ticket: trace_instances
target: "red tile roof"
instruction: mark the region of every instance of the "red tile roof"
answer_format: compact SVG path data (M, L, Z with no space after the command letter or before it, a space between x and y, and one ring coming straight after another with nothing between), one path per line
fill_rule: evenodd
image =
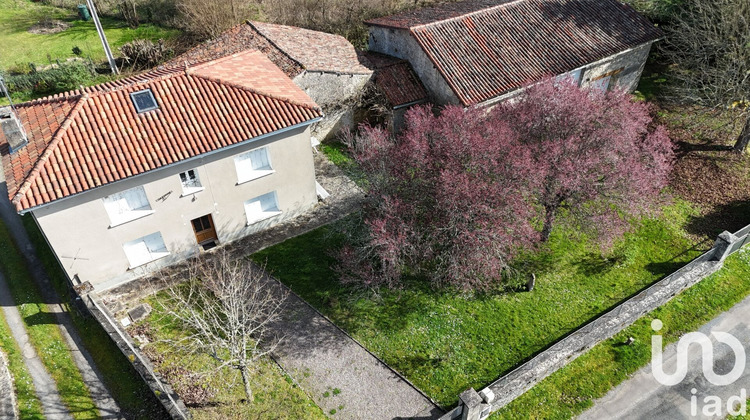
M458 3L452 3L367 21L367 25L408 29L464 105L477 104L552 74L561 74L645 43L661 38L663 33L630 7L615 0L474 0Z
M361 64L357 53L351 43L341 36L295 27L252 21L248 21L226 31L214 39L205 42L191 49L185 53L165 63L164 67L176 67L183 66L185 62L192 64L215 59L251 48L260 50L290 77L294 77L306 70L350 74L370 74L369 70Z
M17 105L17 110L29 138L29 145L10 155L5 137L0 131L0 152L10 198L19 211L41 205L88 190L288 127L308 122L322 115L318 106L259 51L248 51L194 67L159 70L128 78ZM160 108L137 114L130 93L150 88Z
M391 106L396 107L403 105L427 101L427 92L408 61L378 53L370 52L365 56L374 70L374 80L377 87L385 96Z

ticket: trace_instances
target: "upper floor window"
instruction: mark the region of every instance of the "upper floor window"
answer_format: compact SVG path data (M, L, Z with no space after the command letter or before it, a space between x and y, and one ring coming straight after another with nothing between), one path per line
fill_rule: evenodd
M103 198L104 205L111 221L111 226L115 226L130 221L153 213L143 187L139 186L117 193L108 196Z
M140 113L156 109L158 108L158 104L157 104L152 91L150 89L147 89L132 93L131 94L131 98L133 102L137 112Z
M238 183L242 183L270 174L274 172L272 168L270 158L267 147L257 149L239 155L234 158L238 179Z
M186 171L179 174L182 186L183 191L183 195L193 194L198 192L204 190L201 183L198 173L197 169L193 169Z
M128 259L131 268L136 267L169 255L169 253L160 232L156 232L151 234L123 244L123 249Z

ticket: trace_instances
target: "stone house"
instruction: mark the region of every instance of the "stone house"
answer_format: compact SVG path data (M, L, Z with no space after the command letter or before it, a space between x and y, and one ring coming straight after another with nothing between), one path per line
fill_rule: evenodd
M351 43L341 36L302 28L252 21L247 21L226 31L217 37L198 45L164 64L163 67L173 68L215 59L251 48L261 51L318 104L324 112L323 119L312 127L312 134L321 141L337 134L340 128L349 127L355 124L354 115L364 87L371 79L373 74L362 54L357 52Z
M110 288L215 246L253 233L300 214L318 203L309 127L323 117L319 107L261 52L252 50L199 64L158 70L17 105L1 122L0 153L9 198L20 214L31 213L70 279L91 283L98 291Z
M652 44L663 36L661 31L630 7L615 0L470 0L427 8L367 21L369 28L369 50L409 61L427 90L431 101L437 104L450 104L487 106L517 94L524 86L550 76L566 76L578 84L606 90L616 87L633 91L637 85Z

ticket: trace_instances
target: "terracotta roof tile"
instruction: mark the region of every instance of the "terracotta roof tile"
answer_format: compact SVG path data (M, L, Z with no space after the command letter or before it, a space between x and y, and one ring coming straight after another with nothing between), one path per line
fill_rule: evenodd
M360 62L359 57L351 43L341 36L322 32L295 27L252 21L248 21L226 31L214 39L205 42L164 64L165 69L183 66L185 62L195 64L219 58L251 48L262 52L288 76L293 78L305 70L349 74L369 74L370 70Z
M398 58L382 54L372 52L368 52L366 57L371 66L374 70L374 80L377 87L385 96L391 106L396 107L403 105L414 103L423 102L428 99L426 90L417 76L414 72L409 62Z
M19 211L44 204L100 186L284 128L310 121L322 115L318 106L259 51L249 51L188 69L163 69L92 87L18 105L17 110L29 138L29 145L11 155L4 135L0 134L0 150L10 198ZM130 94L144 89L151 89L160 108L140 114L135 111Z
M601 59L662 37L663 33L630 7L615 0L522 0L504 1L475 0L458 3L452 3L367 21L368 25L408 29L464 105L479 103L513 90L551 74L561 74Z

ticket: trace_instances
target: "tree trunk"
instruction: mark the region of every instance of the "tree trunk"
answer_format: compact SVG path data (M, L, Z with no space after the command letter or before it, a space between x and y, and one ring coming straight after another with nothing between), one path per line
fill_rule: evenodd
M554 221L555 219L555 215L557 207L555 206L545 206L545 216L544 225L542 231L542 241L545 242L549 239Z
M749 111L746 119L745 124L742 131L737 140L733 150L739 153L743 153L746 149L750 141L750 113Z
M253 398L252 391L250 387L248 375L248 370L246 366L240 366L239 369L241 373L243 383L246 396L246 401L249 405L253 402Z

